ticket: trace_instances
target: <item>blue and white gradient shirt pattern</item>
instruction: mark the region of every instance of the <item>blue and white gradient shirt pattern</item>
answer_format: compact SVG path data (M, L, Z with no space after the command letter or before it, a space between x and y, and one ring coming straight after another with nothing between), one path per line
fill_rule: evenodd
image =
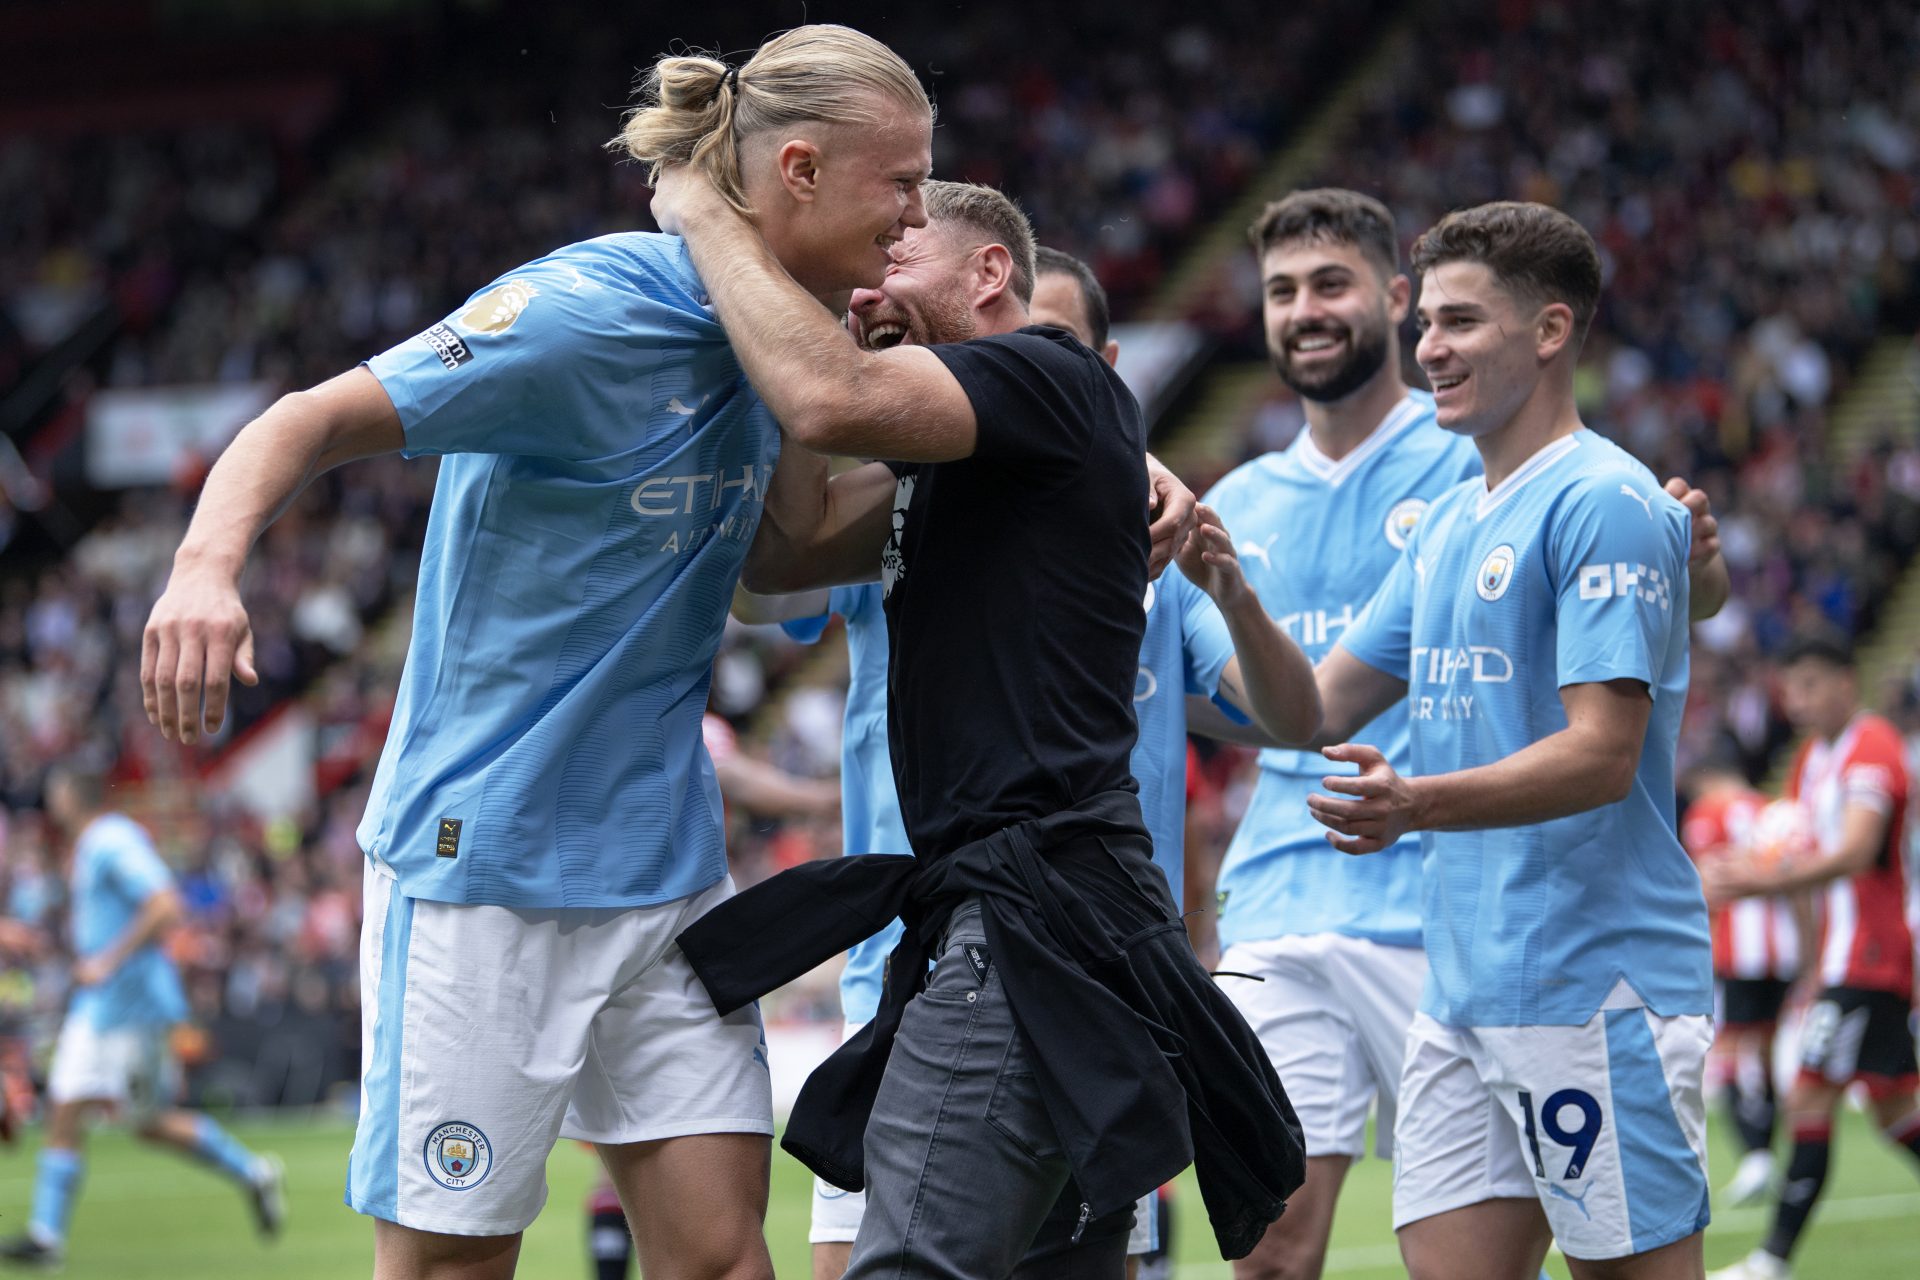
M1206 498L1235 539L1244 573L1269 613L1315 663L1333 648L1387 575L1433 500L1482 467L1473 444L1438 427L1430 395L1411 391L1364 442L1336 463L1323 454L1304 428L1289 448L1249 462L1223 478ZM1332 848L1304 803L1325 776L1353 771L1325 760L1317 751L1263 750L1254 795L1224 858L1219 876L1221 945L1327 932L1393 945L1420 944L1420 862L1417 836L1369 858L1352 858ZM1363 740L1378 746L1398 769L1409 761L1407 712L1396 706L1368 726Z
M1374 600L1341 640L1357 658L1407 681L1414 775L1444 774L1497 762L1568 726L1559 691L1569 685L1629 679L1648 686L1651 716L1631 791L1624 800L1550 822L1513 828L1424 833L1424 916L1429 975L1422 1008L1437 1020L1453 1026L1579 1025L1604 1007L1636 1001L1662 1016L1703 1015L1711 1011L1710 941L1700 881L1676 835L1674 755L1688 684L1688 515L1638 460L1584 428L1542 449L1490 493L1482 479L1463 483L1435 502Z
M895 789L887 730L888 630L879 583L835 587L829 595L828 613L782 624L788 636L808 644L818 641L832 613L845 619L850 669L841 752L843 854L911 853ZM904 930L899 920L850 950L840 981L843 1013L850 1024L871 1020L878 1006L884 963Z
M359 842L412 898L528 907L620 907L675 901L713 885L725 875L721 799L699 733L715 649L778 450L777 428L746 382L679 239L632 232L575 244L506 274L446 321L369 361L405 427L407 455L443 454L423 551L410 651Z
M76 840L71 877L71 925L75 954L82 959L99 954L123 936L152 896L173 887L174 879L143 828L125 816L107 813L91 821ZM176 969L157 942L141 947L101 984L75 989L68 1016L85 1020L98 1030L169 1025L185 1019L188 1007Z

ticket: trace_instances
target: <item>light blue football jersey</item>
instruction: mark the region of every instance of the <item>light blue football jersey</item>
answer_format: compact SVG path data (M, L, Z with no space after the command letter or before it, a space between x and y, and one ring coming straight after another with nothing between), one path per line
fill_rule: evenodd
M688 897L726 874L720 794L699 733L715 650L779 447L776 426L743 377L679 239L631 232L575 244L506 274L443 323L369 361L404 424L406 454L444 454L425 538L409 653L359 841L412 898L529 907L611 907L653 904Z
M1176 907L1183 907L1184 831L1186 812L1187 749L1186 695L1208 697L1237 721L1245 718L1219 695L1220 674L1236 653L1224 619L1207 594L1171 566L1148 587L1146 625L1134 695L1138 734L1129 763L1139 787L1140 806L1153 840L1153 861L1167 875Z
M1326 457L1303 429L1288 449L1259 458L1226 475L1206 498L1235 539L1244 573L1270 614L1315 663L1329 652L1386 577L1431 501L1483 468L1473 443L1438 427L1430 395L1411 391L1362 443L1337 462ZM1396 946L1420 944L1420 862L1415 836L1372 858L1354 859L1332 848L1304 803L1325 776L1353 771L1325 760L1317 751L1263 750L1255 790L1218 873L1221 945L1328 931ZM1406 710L1396 706L1368 726L1361 740L1379 746L1397 768L1409 760Z
M841 776L843 854L911 853L894 782L887 727L889 636L879 582L833 588L825 615L783 623L783 628L793 639L812 644L820 638L831 614L840 614L846 622L850 675L843 725ZM876 1013L885 961L904 930L897 919L884 930L852 948L840 979L843 1011L848 1022L864 1023Z
M1224 620L1207 595L1171 567L1150 589L1145 602L1148 616L1134 698L1140 731L1131 758L1145 820L1153 838L1154 862L1167 875L1176 906L1182 901L1186 760L1186 693L1217 699L1221 672L1235 653ZM910 852L894 787L886 728L888 634L879 583L833 589L828 610L846 619L851 673L841 749L844 853ZM851 949L841 977L842 1010L850 1023L869 1021L877 1009L885 961L904 929L898 921ZM811 644L823 633L828 614L782 624L791 637Z
M173 877L143 828L124 815L106 814L91 821L76 840L71 877L71 925L75 954L83 959L100 953L124 935L150 897L173 886ZM157 943L150 943L133 954L103 983L75 990L67 1016L86 1020L99 1030L172 1024L186 1018L187 1004L176 968Z
M1653 706L1631 793L1621 801L1549 822L1512 828L1423 833L1425 942L1430 969L1422 1008L1437 1020L1455 1026L1580 1025L1625 986L1659 1016L1708 1014L1711 1009L1710 940L1701 883L1676 834L1674 756L1688 685L1688 514L1638 461L1612 443L1584 428L1545 447L1490 493L1483 480L1465 482L1439 499L1414 531L1406 554L1341 642L1361 661L1408 680L1414 776L1447 773L1497 762L1566 727L1563 686L1628 678L1648 685Z

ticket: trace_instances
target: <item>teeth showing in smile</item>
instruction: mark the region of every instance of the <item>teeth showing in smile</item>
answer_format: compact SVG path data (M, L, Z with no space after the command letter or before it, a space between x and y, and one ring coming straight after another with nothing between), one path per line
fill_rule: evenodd
M1465 374L1434 377L1433 386L1436 391L1450 389L1461 384L1466 378Z
M905 339L907 332L906 326L896 323L885 323L863 328L866 345L873 349L884 349L899 345Z
M1313 335L1298 339L1294 343L1294 350L1301 352L1314 352L1329 349L1336 345L1339 340L1333 335Z

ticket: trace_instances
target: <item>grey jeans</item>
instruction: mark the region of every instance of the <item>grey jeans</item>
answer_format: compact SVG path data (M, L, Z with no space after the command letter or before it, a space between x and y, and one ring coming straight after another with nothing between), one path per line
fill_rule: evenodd
M927 989L910 1003L902 1020L865 1134L866 1207L845 1280L994 1280L1043 1276L1053 1280L1119 1280L1123 1275L1131 1209L1090 1221L1034 1080L1025 1040L1020 1036L986 942L977 899L955 910Z

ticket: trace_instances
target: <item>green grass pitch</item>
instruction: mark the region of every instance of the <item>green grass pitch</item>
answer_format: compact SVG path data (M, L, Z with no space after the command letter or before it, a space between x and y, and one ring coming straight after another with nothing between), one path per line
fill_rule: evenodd
M251 1145L280 1152L288 1166L291 1218L286 1236L272 1245L256 1242L241 1197L215 1175L141 1146L111 1128L94 1134L86 1183L75 1217L65 1275L73 1280L221 1280L228 1277L296 1280L369 1275L372 1237L367 1222L342 1206L340 1196L351 1131L337 1121L319 1123L239 1124L235 1130ZM1908 1160L1887 1148L1861 1116L1848 1114L1836 1135L1836 1165L1821 1208L1796 1261L1801 1280L1910 1280L1920 1273L1920 1186ZM551 1158L549 1207L527 1236L519 1275L540 1280L587 1280L581 1201L595 1171L590 1154L566 1143ZM1363 1278L1402 1275L1388 1222L1389 1168L1371 1159L1353 1170L1340 1206L1327 1274ZM806 1280L809 1179L796 1162L776 1151L768 1234L780 1280ZM1231 1271L1214 1256L1197 1190L1184 1179L1177 1199L1179 1280L1226 1280ZM14 1152L0 1155L0 1235L22 1229L32 1195L34 1134ZM1720 1211L1706 1241L1710 1267L1740 1257L1764 1229L1765 1209ZM1732 1157L1724 1133L1715 1128L1715 1180L1732 1168ZM1564 1278L1565 1265L1556 1255L1548 1270Z

